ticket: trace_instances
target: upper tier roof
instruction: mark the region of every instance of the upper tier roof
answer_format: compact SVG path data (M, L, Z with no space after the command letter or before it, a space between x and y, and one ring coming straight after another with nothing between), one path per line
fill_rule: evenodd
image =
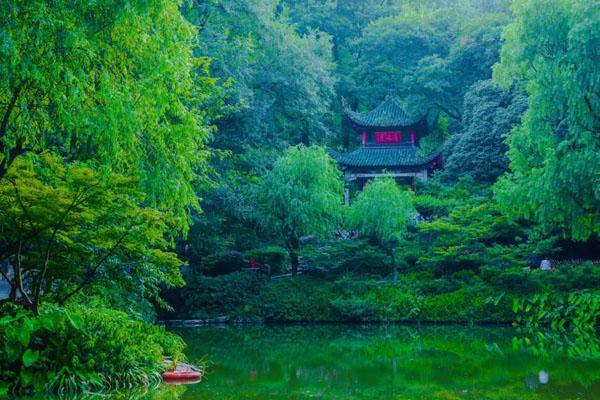
M343 153L331 152L332 157L336 159L340 164L353 167L405 167L422 166L430 163L440 154L440 150L424 157L419 155L417 146L364 146L348 153Z
M345 112L346 116L354 123L363 127L402 127L412 125L419 121L407 114L399 103L389 96L379 105L374 109L368 112L360 113L347 109Z

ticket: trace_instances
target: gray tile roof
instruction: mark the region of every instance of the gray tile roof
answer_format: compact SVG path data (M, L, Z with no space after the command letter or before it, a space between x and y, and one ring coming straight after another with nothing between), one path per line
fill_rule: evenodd
M365 127L402 127L411 125L419 121L417 119L413 118L406 113L400 104L390 97L389 97L374 109L368 112L360 113L349 110L345 111L346 116L355 124Z
M384 167L419 166L427 164L433 161L440 153L440 150L424 157L418 154L418 148L410 145L394 146L379 146L364 146L348 153L343 153L331 152L332 157L338 161L342 165L358 167Z

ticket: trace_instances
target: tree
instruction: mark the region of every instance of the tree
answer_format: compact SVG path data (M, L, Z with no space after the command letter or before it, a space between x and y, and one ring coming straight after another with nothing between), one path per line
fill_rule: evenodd
M357 90L361 106L368 109L373 107L391 91L403 98L409 112L415 114L430 113L430 122L435 123L438 113L444 113L450 118L454 126L459 126L462 116L462 104L465 91L475 81L491 78L491 67L498 59L500 33L508 21L506 13L484 13L476 9L467 1L458 7L454 4L433 4L421 7L405 6L400 12L377 19L364 28L361 35L353 43L353 52L357 55L356 66Z
M367 183L363 191L359 193L350 208L348 217L350 226L358 230L360 235L369 239L382 248L391 258L395 281L397 277L397 264L395 256L395 249L416 214L408 191L401 189L397 183L391 178L377 178Z
M272 170L262 177L256 193L260 208L258 217L265 228L283 239L291 260L292 274L296 275L299 263L298 256L301 237L312 234L325 235L332 233L334 226L340 220L343 197L343 185L340 177L341 173L334 160L330 158L322 147L299 145L288 149L285 154L276 161Z
M197 207L199 203L192 184L208 159L204 145L209 132L207 121L214 110L204 106L216 82L207 76L208 60L192 56L197 30L182 17L176 0L139 1L135 0L98 2L93 0L48 2L41 0L9 0L0 5L0 127L0 181L6 176L10 167L20 155L29 152L39 153L47 149L68 155L67 160L94 160L119 172L137 176L139 186L148 193L148 201L164 209L176 210L180 217L185 216L189 206ZM181 217L181 226L185 228L187 220Z
M63 304L74 296L100 284L113 291L126 290L131 299L134 294L158 300L159 284L178 285L183 284L179 271L180 262L175 254L167 251L175 231L175 218L170 214L139 205L145 202L145 194L138 189L134 178L113 173L101 174L79 162L65 164L60 157L43 152L40 156L25 155L16 159L0 185L0 261L8 260L13 270L12 278L5 276L12 288L10 298L14 301L19 293L37 314L42 297L56 303Z
M515 78L527 90L529 107L521 124L510 133L507 140L509 145L510 173L501 179L496 187L497 200L512 215L529 219L537 223L547 232L557 231L569 238L582 241L600 233L600 95L600 55L598 51L600 40L600 4L596 1L574 0L518 0L513 2L514 21L505 31L500 63L495 67L494 76L504 87L509 87Z
M217 121L220 134L213 139L212 146L221 149L232 149L239 153L247 149L267 146L282 149L288 146L303 143L308 146L312 142L322 142L331 135L331 104L334 94L335 79L332 74L331 41L327 34L309 30L300 35L287 17L281 13L277 1L223 0L217 2L195 2L194 6L185 12L189 19L201 27L200 38L200 50L212 59L211 70L214 75L228 81L229 89L227 104L234 112Z
M460 176L469 175L477 182L488 184L494 183L508 168L508 159L506 155L508 147L504 142L506 134L519 122L521 117L527 106L527 100L514 85L509 91L504 91L490 80L476 82L467 92L464 99L462 124L463 130L453 136L446 145L445 158L446 158L444 176L455 182Z

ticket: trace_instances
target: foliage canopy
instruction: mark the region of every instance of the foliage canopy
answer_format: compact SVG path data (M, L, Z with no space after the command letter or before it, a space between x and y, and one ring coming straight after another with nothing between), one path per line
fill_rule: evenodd
M541 1L517 0L512 3L515 19L505 31L500 63L495 68L494 73L497 80L507 86L516 78L529 94L529 109L524 115L522 124L512 131L508 138L511 174L501 179L496 189L499 202L512 214L530 219L549 232L555 230L574 240L585 240L600 233L600 96L600 55L598 51L600 40L600 4L596 1L545 0Z

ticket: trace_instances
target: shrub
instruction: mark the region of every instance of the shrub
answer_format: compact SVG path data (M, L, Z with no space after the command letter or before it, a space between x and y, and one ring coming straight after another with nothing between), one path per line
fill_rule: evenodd
M491 267L484 267L481 271L482 280L491 286L501 290L516 294L524 294L533 293L545 290L544 278L546 278L547 272L536 270L531 271L527 269L516 268L502 269Z
M595 290L593 291L575 291L568 294L558 293L537 293L531 296L517 297L513 299L513 305L512 310L515 315L516 323L525 325L530 328L542 325L550 325L554 330L565 331L565 325L576 331L595 331L600 314L600 291Z
M248 259L256 259L257 262L262 265L269 265L271 268L271 273L278 274L285 272L287 270L289 261L287 252L284 248L276 246L269 246L250 250L245 253L245 257Z
M248 268L249 266L242 253L235 251L226 251L224 252L220 252L216 254L208 256L205 261L203 267L205 275L214 276L223 275L239 271L244 268Z
M247 304L249 300L259 292L265 284L267 280L265 276L253 271L237 272L225 275L215 277L195 276L190 279L187 285L182 291L186 309L185 316L189 316L201 318L210 318L225 315L230 315Z
M262 291L252 298L248 303L239 313L260 318L265 320L282 322L287 321L333 321L339 318L331 306L330 301L332 294L332 284L326 281L305 277L295 277L297 278L272 281L264 287Z
M480 286L479 287L465 288L452 292L443 294L425 297L421 317L423 320L443 322L507 322L512 320L511 316L510 307L507 302L509 300L501 298L497 303L490 296L494 293Z
M381 276L385 276L391 273L391 264L390 257L375 246L370 245L366 240L336 240L325 243L324 245L307 247L302 253L304 264L311 269L315 269L337 274L353 272L351 273L367 274Z
M589 262L576 266L570 266L558 264L556 265L557 270L544 275L548 283L553 289L564 292L571 290L591 289L600 288L600 267Z
M330 301L340 319L354 321L401 321L417 319L421 309L422 297L411 287L398 282L354 281L347 279L340 279L336 284L336 291L341 294Z
M159 382L164 356L177 356L184 348L184 342L176 335L166 332L163 328L142 322L129 320L126 314L114 310L78 308L66 309L51 305L43 308L39 317L35 317L26 310L14 309L0 320L0 335L6 338L5 345L0 348L0 381L8 382L10 391L21 393L34 391L38 392L67 394L84 391L91 391L137 385L148 385Z

